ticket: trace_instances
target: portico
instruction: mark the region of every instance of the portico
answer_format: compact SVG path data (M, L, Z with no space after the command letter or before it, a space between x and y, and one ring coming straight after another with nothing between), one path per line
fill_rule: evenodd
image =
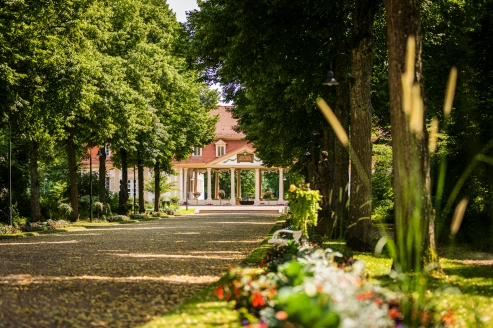
M176 181L180 191L180 203L184 203L188 200L190 205L241 205L240 201L246 204L246 200L242 195L242 171L254 171L255 193L247 198L253 202L253 205L268 205L286 204L284 197L284 170L281 168L268 168L264 167L262 161L255 156L254 149L248 146L246 146L218 158L210 162L199 165L191 163L175 164L173 169L177 172ZM268 201L262 198L262 171L277 172L279 176L278 189L273 191L278 197ZM229 174L229 192L223 196L220 194L219 177L220 173L224 173Z

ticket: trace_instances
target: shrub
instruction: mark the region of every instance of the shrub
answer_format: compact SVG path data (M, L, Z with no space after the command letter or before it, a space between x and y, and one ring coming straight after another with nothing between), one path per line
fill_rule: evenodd
M124 215L117 215L115 216L110 216L105 219L109 222L119 222L128 221L129 219L130 218Z
M141 214L132 214L129 216L131 220L132 219L138 219L136 220L143 219L148 219L150 216L147 214L139 213Z
M178 204L178 203L180 199L180 197L178 196L173 196L169 198L171 199L170 200L171 204Z
M70 204L64 203L60 203L57 208L61 218L63 219L67 219L67 217L71 214L73 210Z

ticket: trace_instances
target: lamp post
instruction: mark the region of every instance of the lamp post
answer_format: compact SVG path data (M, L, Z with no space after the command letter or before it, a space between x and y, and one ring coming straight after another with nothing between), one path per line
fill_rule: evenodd
M46 190L47 178L48 177L44 176L44 194L46 197Z
M90 199L90 222L93 222L93 214L92 207L93 203L92 192L92 153L90 148L89 147L90 163Z
M342 53L338 53L334 55L333 55L330 60L329 69L327 76L327 77L322 83L322 85L333 86L339 85L339 83L335 80L334 75L332 68L332 62L335 57L339 55L345 56L346 57L350 60L351 60L349 56L346 54Z
M11 156L12 158L11 151L11 125L9 122L9 139L8 148L9 156L8 154L9 161L8 166L9 164L9 225L11 226L13 225L12 214L12 178L11 180L12 174L12 165Z
M134 175L133 186L133 202L134 200L133 209L133 213L136 214L136 169L135 164L133 170Z

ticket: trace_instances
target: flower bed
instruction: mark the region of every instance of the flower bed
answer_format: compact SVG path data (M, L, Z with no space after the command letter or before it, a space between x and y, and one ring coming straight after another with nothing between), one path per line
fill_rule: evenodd
M105 219L109 222L121 222L130 220L131 219L127 216L123 215L118 215L114 216L110 216Z
M49 231L68 227L68 223L63 220L49 220L45 222L38 221L40 222L31 222L18 226L19 227L4 225L0 224L0 234L13 234L23 232Z
M254 327L404 327L404 316L400 308L405 294L382 287L377 283L366 281L363 262L354 260L350 253L343 254L327 249L322 249L311 245L299 247L293 243L269 250L257 269L234 268L229 271L226 283L218 286L215 292L218 298L235 302L235 309L239 310L243 326ZM422 327L447 325L448 321L428 308L417 311L413 316L413 324Z
M141 219L146 219L150 218L150 215L141 213L139 214L132 214L128 217L130 217L130 219L135 219L139 220L139 219L143 220Z

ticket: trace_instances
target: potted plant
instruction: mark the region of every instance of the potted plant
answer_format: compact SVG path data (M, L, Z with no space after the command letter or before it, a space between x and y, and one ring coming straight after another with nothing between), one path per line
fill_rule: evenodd
M221 204L222 199L225 197L225 191L223 190L218 190L218 194L220 201L220 206Z
M197 200L197 206L198 204L198 198L200 197L201 193L202 192L196 191L193 192L194 198L194 200Z
M292 224L298 229L302 231L302 235L305 239L307 235L308 226L317 226L318 212L320 210L319 201L322 200L318 190L311 190L308 185L296 187L293 183L289 190L289 200L288 204L290 209Z
M268 205L270 205L270 199L272 198L273 192L270 190L266 190L264 193L264 199L267 199L268 201Z

